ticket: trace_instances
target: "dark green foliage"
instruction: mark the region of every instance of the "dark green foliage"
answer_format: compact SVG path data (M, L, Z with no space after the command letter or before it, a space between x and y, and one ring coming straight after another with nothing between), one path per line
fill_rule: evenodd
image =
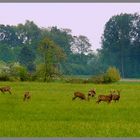
M32 21L26 20L25 24L24 25L22 24L18 24L18 26L16 28L16 33L19 39L22 43L23 44L29 45L33 47L37 48L37 44L38 45L37 43L40 41L41 37L41 33L40 30L36 24Z
M10 47L15 47L21 44L21 41L19 40L17 35L16 34L15 29L17 29L13 26L8 26L10 25L4 26L6 25L0 25L0 42L6 44Z
M47 30L43 30L43 36L46 37L50 38L52 40L58 45L65 51L66 55L68 55L72 53L71 48L71 44L73 40L73 38L71 34L71 30L69 29L70 30L66 29L59 29L56 27L51 27L49 31Z
M9 81L9 76L6 74L2 73L1 75L0 73L0 81Z
M11 48L6 45L8 44L0 43L0 60L3 60L5 62L9 62L13 60L15 60L14 48Z
M27 67L27 69L31 72L35 71L35 66L34 62L35 60L35 53L28 47L26 46L22 48L20 53L19 56L19 60L20 64L21 64L26 67Z
M59 63L63 60L65 59L65 54L61 48L57 45L50 39L48 38L43 39L40 43L39 48L40 52L42 55L43 60L42 71L44 82L52 80L53 78L60 75L59 68Z
M140 36L139 32L140 28L140 15L136 14L119 14L121 15L117 15L110 18L110 20L106 23L104 33L102 37L102 49L99 50L99 51L101 55L101 62L102 64L106 64L106 67L113 65L119 69L123 78L128 77L140 77L140 72L139 74L140 66L139 60L140 58L140 43L139 45Z

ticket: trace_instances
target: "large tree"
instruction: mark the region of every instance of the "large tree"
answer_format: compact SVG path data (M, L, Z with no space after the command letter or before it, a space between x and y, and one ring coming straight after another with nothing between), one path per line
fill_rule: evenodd
M35 71L35 66L34 62L36 57L35 58L35 54L32 50L32 49L26 46L24 46L21 50L19 54L18 61L19 59L20 64L21 64L27 68L29 72L31 72Z
M129 77L132 72L129 72L133 70L132 66L135 62L133 60L135 50L136 51L134 42L136 42L137 38L139 38L137 30L139 30L139 28L137 22L140 21L137 14L121 14L119 15L118 15L111 17L109 21L106 23L104 33L102 37L102 49L98 50L101 54L102 59L102 63L104 63L108 65L113 65L119 68L121 72L122 77ZM135 68L135 72L137 71ZM139 44L138 47L139 49Z
M59 71L60 73L59 68L59 63L63 60L65 59L65 54L63 50L50 39L48 38L43 39L40 43L39 48L39 49L42 55L44 63L43 77L45 83L48 79L48 81L54 77L59 75L60 74Z

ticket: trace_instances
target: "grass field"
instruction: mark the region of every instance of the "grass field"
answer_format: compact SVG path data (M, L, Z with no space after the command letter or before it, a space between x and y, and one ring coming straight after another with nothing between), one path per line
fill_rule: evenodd
M113 84L102 85L86 84L77 84L55 83L48 83L26 82L0 82L0 86L10 85L12 88L13 95L7 94L0 94L0 137L140 137L140 82L121 82ZM106 94L112 89L122 89L120 101L117 103L112 102L111 104L104 103L96 104L96 99L94 98L89 101L82 101L78 99L72 102L73 91L80 91L85 93L92 88L96 88L97 95L102 94ZM31 101L27 102L23 102L23 95L24 91L30 91L32 95Z

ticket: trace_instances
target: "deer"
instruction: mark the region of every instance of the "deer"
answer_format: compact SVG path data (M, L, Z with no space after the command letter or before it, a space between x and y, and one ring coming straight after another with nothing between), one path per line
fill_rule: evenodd
M98 97L98 101L97 99L96 103L98 103L98 104L102 101L110 103L112 99L112 94L108 94L110 95L99 95Z
M23 101L25 101L31 99L31 96L29 92L28 91L24 93Z
M12 94L11 89L11 87L9 86L4 86L6 87L1 87L0 90L2 93L9 92L11 94Z
M86 98L85 94L82 93L78 91L76 92L74 92L74 98L73 96L72 100L75 100L77 97L81 99L82 100L86 100Z
M117 90L117 92L116 90L117 94L115 93L115 89L114 91L110 91L110 92L112 95L112 100L116 101L114 102L119 101L120 97L120 94L121 90Z
M95 89L92 89L88 91L88 101L89 99L90 96L93 97L96 95Z

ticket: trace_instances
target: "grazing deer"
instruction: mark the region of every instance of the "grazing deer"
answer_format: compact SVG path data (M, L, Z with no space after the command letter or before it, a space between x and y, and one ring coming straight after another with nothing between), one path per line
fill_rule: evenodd
M120 97L120 94L121 90L117 90L116 92L119 94L115 94L115 91L112 92L113 91L110 91L112 95L112 100L116 101L114 102L119 101Z
M1 87L0 90L2 93L9 92L11 94L12 94L11 91L11 87L9 86L4 86L6 87Z
M31 96L29 92L25 92L24 95L23 101L31 99Z
M74 92L74 98L73 96L72 100L75 100L77 97L81 99L82 100L86 100L86 97L83 93L79 92Z
M110 103L112 99L112 94L108 94L110 95L99 95L98 97L98 101L96 101L99 105L99 102L104 101Z
M95 89L92 89L88 91L88 101L89 99L90 96L93 97L96 95Z

